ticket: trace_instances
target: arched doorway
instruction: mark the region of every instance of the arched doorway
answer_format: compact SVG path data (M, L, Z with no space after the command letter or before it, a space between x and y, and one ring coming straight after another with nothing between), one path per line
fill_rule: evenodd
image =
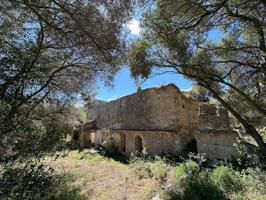
M193 138L193 139L188 142L185 146L184 150L182 151L185 153L191 153L198 154L197 142L196 139Z
M143 148L142 139L140 136L136 136L135 139L135 149L137 153L142 153Z

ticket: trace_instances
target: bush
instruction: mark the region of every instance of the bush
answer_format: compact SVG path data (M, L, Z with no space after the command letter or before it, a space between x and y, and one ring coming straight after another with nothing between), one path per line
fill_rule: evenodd
M89 198L87 196L80 193L80 190L67 184L67 182L70 182L70 176L59 176L55 174L53 169L33 162L27 162L29 163L11 165L1 168L0 179L0 199L7 200L65 200L86 200Z
M32 142L34 139L38 145L39 146L35 148L39 151L54 153L54 152L62 150L67 148L67 142L71 139L67 137L71 132L71 127L58 116L50 116L42 119L42 123L39 125L39 129L34 137L35 138L30 138Z
M130 162L130 167L132 168L139 179L146 178L151 178L153 176L152 173L151 166L151 162L150 162L138 157L131 159Z
M167 166L163 159L158 156L156 156L155 159L154 163L152 165L152 173L155 177L156 179L161 181L166 177L167 173Z
M199 176L199 177L192 176L192 179L190 180L186 183L182 182L184 183L183 190L182 199L185 200L222 200L226 199L224 194L220 189L219 187L218 187L212 182L207 178Z
M200 171L200 167L199 166L196 162L190 160L184 163L179 164L176 168L175 166L175 174L174 174L177 181L178 181L184 176L188 174L194 174L199 172Z
M246 169L241 172L241 177L246 195L253 199L266 199L266 189L265 185L266 181L266 172L262 170L257 167L258 168L250 168Z
M195 156L199 159L195 159L190 156L190 159L185 161L185 162L180 164L175 168L174 173L175 180L172 186L166 191L165 195L165 199L170 200L178 200L176 199L185 200L222 200L226 199L224 191L216 184L211 179L209 170L202 167L201 166L205 161L202 156Z
M212 173L212 178L215 184L216 184L224 191L228 193L235 192L242 190L242 185L240 177L238 173L234 171L231 167L225 166L219 166L215 168Z
M103 151L104 155L107 156L112 156L117 154L117 152L118 152L116 147L114 143L114 139L112 135L109 131L107 131L103 133L104 137L104 139L100 146L100 150Z
M135 174L137 175L139 179L145 178L149 178L154 177L158 180L161 181L163 181L167 174L167 165L165 160L158 156L156 156L153 158L144 155L144 157L137 157L131 158L130 162L130 167L134 169Z
M66 184L64 182L62 183L56 187L54 189L50 194L48 194L46 198L43 199L47 200L88 200L88 196L83 194L81 194L79 189L75 187L71 187Z
M223 192L217 185L212 182L207 173L208 172L201 172L203 173L189 174L185 173L179 181L175 182L173 186L166 191L165 199L168 200L178 200L176 199L185 200L226 200L225 196Z
M263 156L259 148L240 139L238 139L235 144L238 154L237 156L233 158L233 164L237 167L241 169L252 168L258 167L266 169L266 167L265 163L262 162L263 159L262 158Z
M43 198L57 182L59 178L53 175L53 169L45 167L44 165L39 165L35 163L27 163L25 164L19 164L5 167L0 177L0 199L24 200L25 199L35 200Z

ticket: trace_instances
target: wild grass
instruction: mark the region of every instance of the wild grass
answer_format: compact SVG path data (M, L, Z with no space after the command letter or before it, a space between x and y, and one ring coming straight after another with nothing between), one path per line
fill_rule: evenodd
M76 151L62 152L65 156L60 156L53 162L49 161L54 159L50 157L46 157L46 163L50 163L57 173L64 174L67 179L68 186L71 188L78 188L79 194L83 195L88 199L99 200L106 199L111 200L124 199L125 196L126 199L147 200L151 199L157 191L158 186L158 182L155 178L149 177L140 179L131 166L125 162L121 162L120 159L115 159L101 155L99 152L91 149L82 151L74 150ZM142 164L148 165L148 162L143 161Z
M129 163L120 161L120 159L114 159L110 157L106 157L91 148L83 151L74 151L62 152L54 162L47 161L54 158L46 157L47 162L52 164L57 173L62 174L66 177L66 184L64 185L55 192L54 199L77 199L83 200L87 199L100 200L104 199L113 200L121 199L130 200L147 200L159 195L165 200L206 200L204 199L219 200L227 199L236 200L247 200L245 199L259 200L266 199L266 189L265 185L266 179L266 172L259 169L252 168L238 171L228 164L225 163L217 165L213 165L209 168L204 167L204 159L199 156L190 157L186 160L174 165L169 163L166 159L160 157L150 158L132 158Z

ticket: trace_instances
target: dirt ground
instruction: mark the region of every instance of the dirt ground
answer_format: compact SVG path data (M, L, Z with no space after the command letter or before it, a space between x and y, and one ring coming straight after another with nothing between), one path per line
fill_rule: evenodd
M120 161L105 157L91 150L86 150L82 152L74 151L68 152L66 156L57 158L55 161L51 162L47 158L47 162L55 168L58 173L65 174L71 178L70 184L79 188L80 188L81 192L88 195L89 199L96 200L143 200L150 199L155 196L156 193L160 192L160 183L154 178L147 178L139 179L129 164Z

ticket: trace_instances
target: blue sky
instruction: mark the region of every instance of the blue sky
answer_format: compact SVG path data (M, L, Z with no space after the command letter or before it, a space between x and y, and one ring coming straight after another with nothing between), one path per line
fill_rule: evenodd
M113 100L126 95L136 92L136 86L133 79L130 76L130 71L128 66L124 66L117 74L115 77L114 83L114 87L108 87L103 84L104 83L99 82L97 89L97 94L96 98L99 99L108 101ZM171 83L175 83L181 90L187 90L191 88L192 86L192 82L185 79L180 75L174 74L162 74L164 75L160 75L152 77L142 84L142 89L153 87L157 87Z
M136 92L136 86L133 79L130 76L130 71L128 66L124 66L116 75L114 79L114 83L112 87L105 86L103 82L98 82L97 87L97 94L96 98L107 101L113 100L126 95ZM185 78L181 75L175 74L162 74L164 75L155 76L149 79L141 85L142 89L154 87L157 87L171 83L175 84L182 90L188 90L192 87L193 83ZM125 26L129 31L129 35L128 37L130 40L138 38L140 31L139 20L133 19ZM212 41L217 41L222 33L218 30L211 30L209 36Z

